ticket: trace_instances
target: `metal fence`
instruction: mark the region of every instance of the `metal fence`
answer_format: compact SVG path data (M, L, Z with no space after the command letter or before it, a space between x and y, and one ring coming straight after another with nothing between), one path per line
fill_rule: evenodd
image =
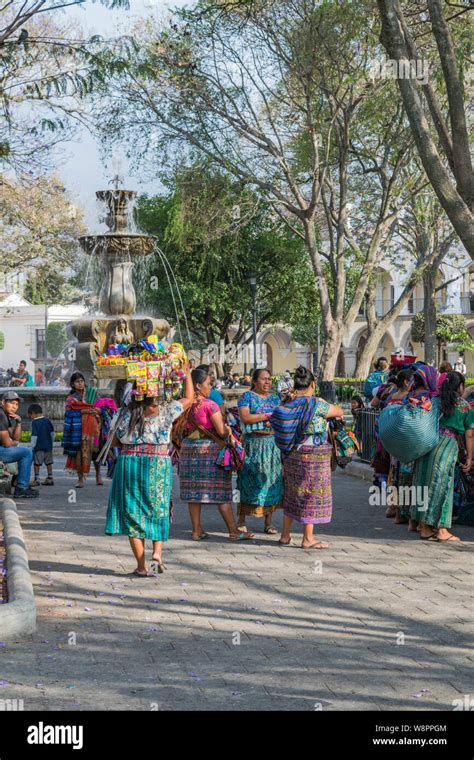
M370 463L374 452L375 436L375 426L378 413L375 409L370 408L357 411L355 432L361 445L360 457L362 461Z
M365 381L361 380L353 380L349 381L341 380L334 381L336 399L338 403L350 402L351 398L355 395L360 395L364 398L364 389Z

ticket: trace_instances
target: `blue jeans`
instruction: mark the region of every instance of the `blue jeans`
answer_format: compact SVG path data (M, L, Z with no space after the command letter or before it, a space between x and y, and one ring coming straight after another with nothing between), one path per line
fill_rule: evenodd
M0 446L0 458L6 465L14 462L18 462L18 468L17 487L22 488L28 488L30 480L31 467L33 459L33 450L24 446L18 445L19 446L6 447Z

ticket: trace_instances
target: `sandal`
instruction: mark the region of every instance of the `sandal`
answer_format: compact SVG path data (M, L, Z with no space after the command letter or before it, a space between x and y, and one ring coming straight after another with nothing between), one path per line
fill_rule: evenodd
M274 535L278 533L278 530L274 527L271 524L270 526L266 526L264 529L265 534L272 535Z
M287 542L283 542L280 540L277 542L280 546L285 547L292 545L292 539L290 538Z
M162 561L161 559L155 559L153 557L150 563L150 572L151 572L156 575L157 574L161 574L166 570L166 566L165 565Z
M437 541L441 543L451 541L457 542L461 542L461 539L458 537L454 535L450 535L448 538L442 539L438 538Z
M48 486L53 486L54 484L54 480L52 477L48 477L43 481L43 485Z
M145 578L146 577L156 577L156 573L152 572L151 570L145 571L140 572L137 568L133 571L133 575L137 575L136 576Z
M194 536L191 537L193 541L199 541L204 540L209 538L209 534L203 531L199 536L193 537Z
M329 544L328 543L316 541L308 546L301 545L301 548L306 550L311 549L324 549L329 548Z
M427 536L424 536L420 535L420 539L422 540L429 541L433 541L437 542L438 540L436 532L434 532Z
M236 541L247 540L254 538L254 534L250 533L247 530L246 532L242 532L238 534L230 534L227 540L232 542Z

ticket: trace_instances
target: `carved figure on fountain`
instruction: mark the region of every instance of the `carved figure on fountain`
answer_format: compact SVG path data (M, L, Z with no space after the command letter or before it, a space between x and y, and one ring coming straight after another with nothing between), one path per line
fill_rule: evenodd
M135 341L134 335L131 331L125 318L121 317L111 326L115 329L110 333L110 339L106 342L109 344L131 344Z

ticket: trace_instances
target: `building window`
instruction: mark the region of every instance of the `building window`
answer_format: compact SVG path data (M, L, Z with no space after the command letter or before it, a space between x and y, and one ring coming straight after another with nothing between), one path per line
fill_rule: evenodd
M408 300L407 305L408 312L409 314L413 314L414 312L414 301L413 290Z
M392 309L394 305L395 301L395 289L394 285L390 285L390 298L389 309Z
M45 329L36 329L36 358L46 358L46 346L45 333Z

